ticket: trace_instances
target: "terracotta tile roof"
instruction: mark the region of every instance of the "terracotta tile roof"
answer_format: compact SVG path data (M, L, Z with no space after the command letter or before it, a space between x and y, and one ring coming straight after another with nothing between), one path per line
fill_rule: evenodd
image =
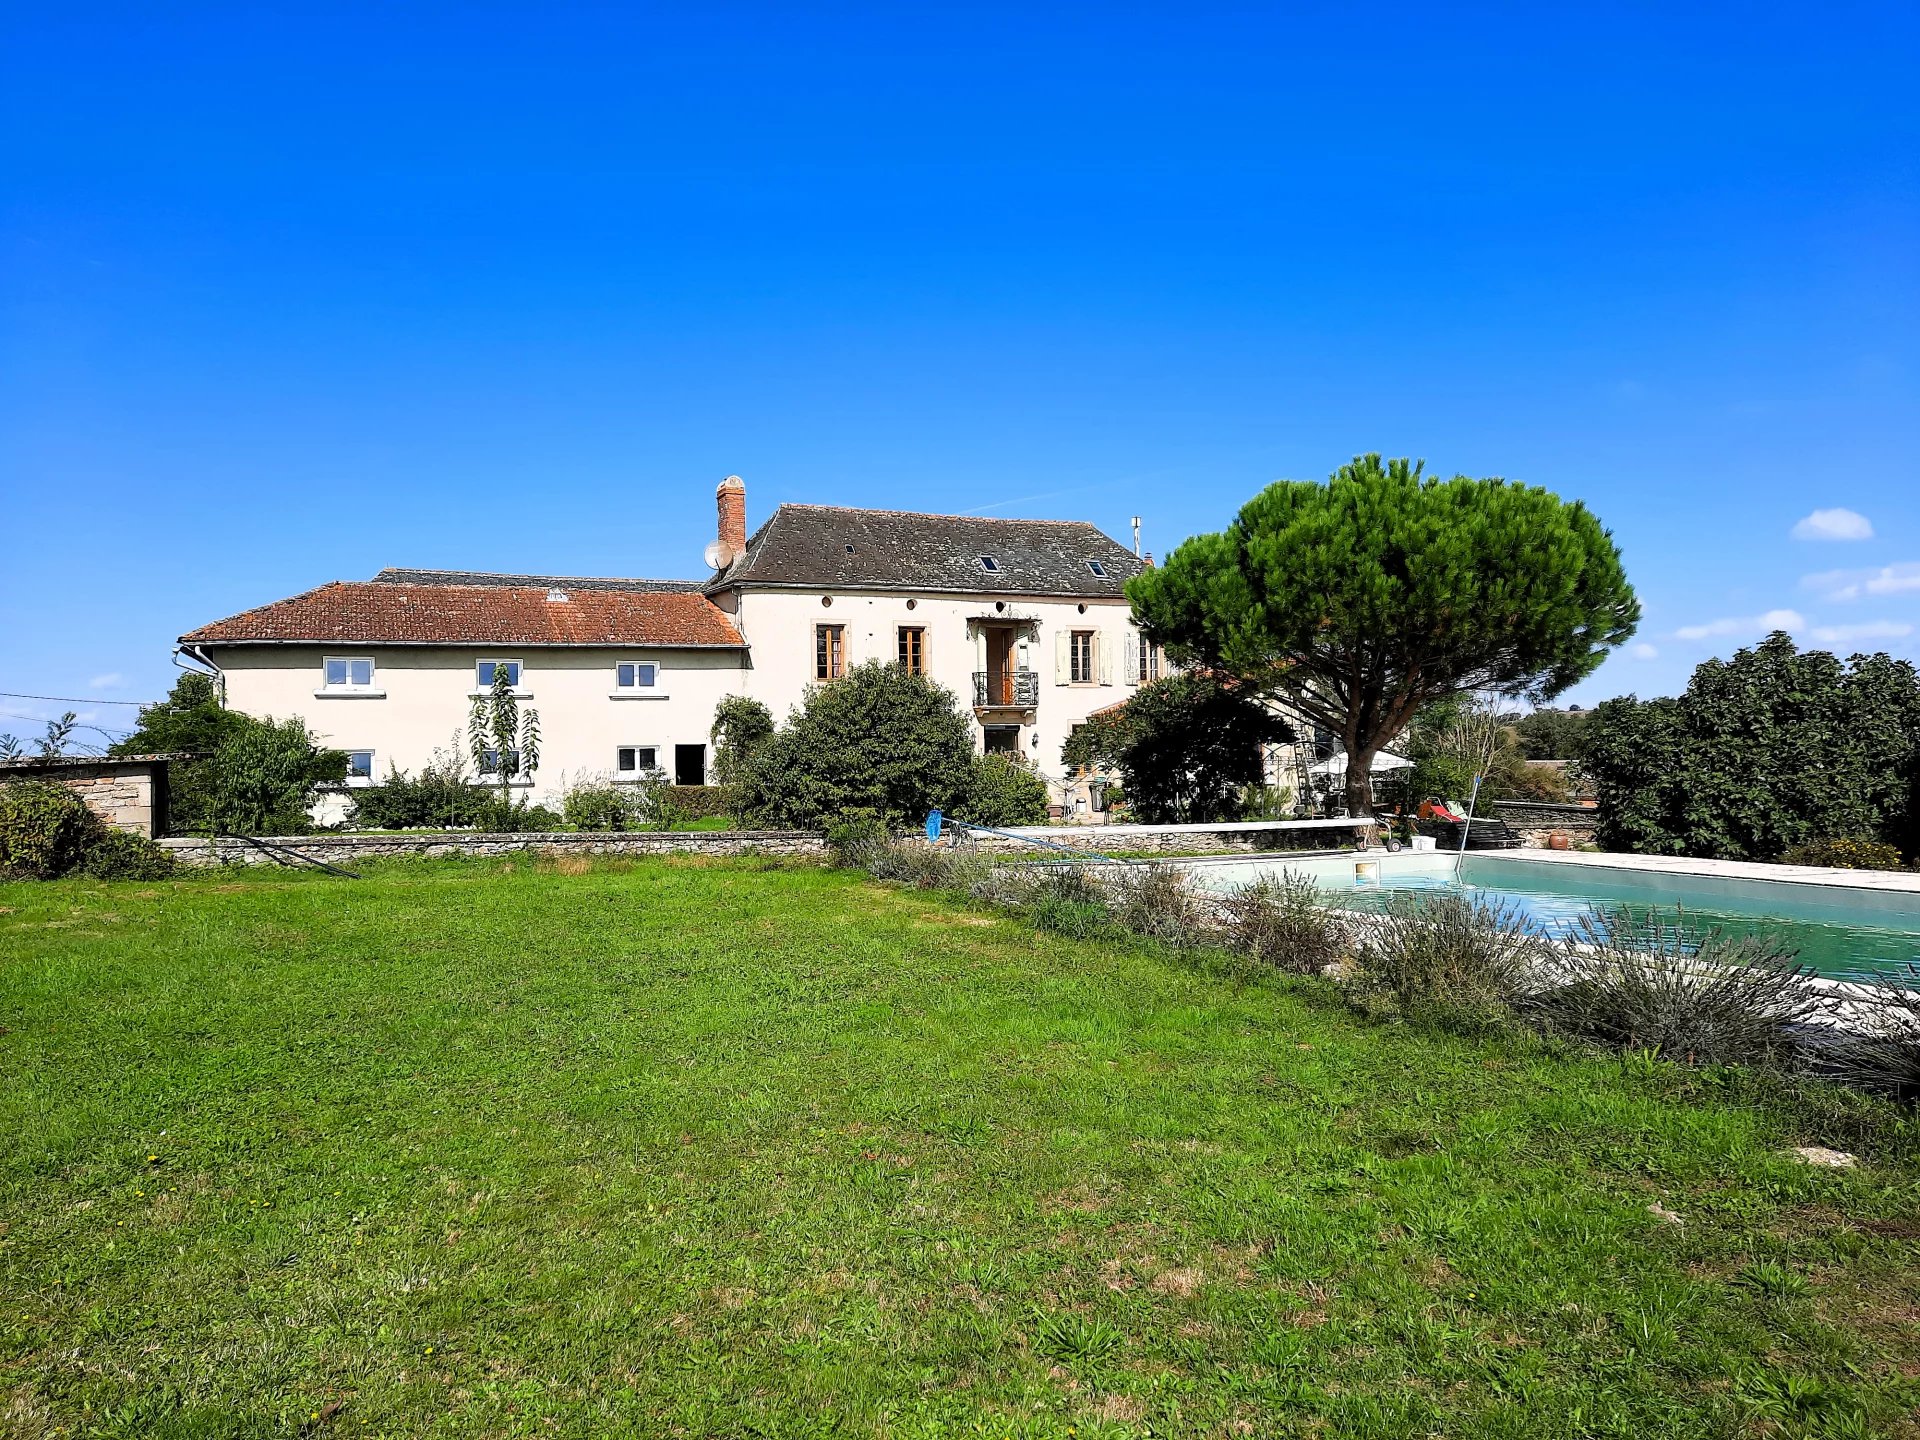
M551 590L546 586L461 585L334 581L319 588L202 626L181 637L183 643L316 642L349 644L622 645L669 647L741 647L743 642L727 615L701 594L600 589Z

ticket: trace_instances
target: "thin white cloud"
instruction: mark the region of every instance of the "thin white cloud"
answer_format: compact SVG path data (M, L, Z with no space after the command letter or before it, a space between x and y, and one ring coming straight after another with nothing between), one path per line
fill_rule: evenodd
M1659 652L1658 648L1652 644L1645 642L1639 642L1631 646L1628 653L1633 659L1645 661L1658 658Z
M123 688L126 682L123 675L118 672L109 672L93 677L88 683L88 688L94 690L112 689Z
M1816 642L1827 645L1843 645L1866 641L1900 639L1912 635L1915 627L1910 623L1883 620L1863 623L1814 627L1809 633Z
M1731 637L1756 638L1775 631L1800 632L1806 628L1806 620L1798 612L1787 609L1774 609L1756 617L1721 618L1698 625L1682 627L1674 632L1677 639L1692 641Z
M1818 594L1824 599L1837 602L1852 601L1868 596L1883 597L1920 591L1920 562L1903 562L1870 569L1828 571L1805 576L1801 582L1802 587Z
M1807 541L1834 541L1845 542L1870 540L1874 533L1870 521L1859 513L1847 508L1836 507L1815 510L1795 524L1791 532L1792 539Z

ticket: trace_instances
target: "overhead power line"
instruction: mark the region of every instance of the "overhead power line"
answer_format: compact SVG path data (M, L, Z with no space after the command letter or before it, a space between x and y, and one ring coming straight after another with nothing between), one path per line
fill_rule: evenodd
M111 736L125 736L134 732L85 724L78 724L75 728L94 731ZM22 720L37 723L47 723L48 717L23 715L13 712L0 712L0 719Z
M14 692L0 692L0 698L22 699L93 705L100 704L131 706L140 706L161 703L155 701L110 699L98 697L66 697L45 695L25 694Z

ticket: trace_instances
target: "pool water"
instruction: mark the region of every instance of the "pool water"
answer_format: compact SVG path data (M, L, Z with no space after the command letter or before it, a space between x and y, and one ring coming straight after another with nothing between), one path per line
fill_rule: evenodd
M1892 973L1920 963L1920 894L1783 880L1760 880L1650 872L1471 852L1465 855L1403 852L1395 855L1349 854L1314 858L1203 862L1190 866L1195 881L1207 889L1229 889L1286 869L1306 875L1345 904L1367 909L1381 908L1398 892L1455 891L1507 906L1542 933L1559 934L1593 910L1655 912L1660 923L1671 925L1681 912L1688 928L1764 934L1818 973L1837 978Z

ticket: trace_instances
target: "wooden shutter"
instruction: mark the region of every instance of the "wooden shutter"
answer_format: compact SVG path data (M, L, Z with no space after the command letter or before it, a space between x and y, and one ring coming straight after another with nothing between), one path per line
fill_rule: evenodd
M1102 632L1095 636L1098 668L1097 675L1098 683L1104 686L1113 685L1116 669L1114 651L1114 639L1112 635Z
M1071 684L1071 663L1072 635L1070 631L1059 631L1055 637L1055 677L1057 686Z

